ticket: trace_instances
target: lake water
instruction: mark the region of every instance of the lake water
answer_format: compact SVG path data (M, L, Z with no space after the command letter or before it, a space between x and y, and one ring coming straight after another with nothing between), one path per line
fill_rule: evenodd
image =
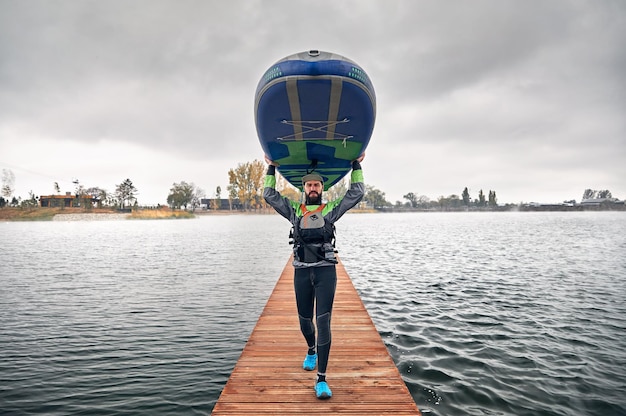
M606 212L582 213L476 213L348 214L338 222L338 248L344 264L421 411L426 415L626 415L626 214ZM290 224L278 215L237 215L233 216L205 216L192 220L0 223L0 415L135 415L209 415L291 252L286 240Z

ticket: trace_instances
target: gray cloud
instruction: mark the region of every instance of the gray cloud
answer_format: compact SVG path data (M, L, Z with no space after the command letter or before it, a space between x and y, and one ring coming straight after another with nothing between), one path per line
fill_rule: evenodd
M186 161L212 164L221 169L260 154L253 123L253 95L259 78L268 66L282 57L301 50L316 48L343 54L363 65L372 78L378 97L378 120L367 160L374 184L396 200L404 193L421 189L442 193L491 182L505 189L516 189L513 200L556 194L569 195L576 189L603 184L626 197L623 162L625 155L626 53L621 40L626 38L626 4L618 1L487 1L442 3L438 1L348 2L248 1L221 2L119 1L30 1L0 0L0 155L14 139L71 141L87 145L109 142L144 147L169 154L176 169L184 172ZM393 175L399 166L428 165L441 157L450 168L423 177L419 182L405 180L405 171ZM558 194L550 187L543 193L535 176L564 177ZM24 160L6 161L1 155L0 161L24 166ZM586 165L602 166L590 172Z

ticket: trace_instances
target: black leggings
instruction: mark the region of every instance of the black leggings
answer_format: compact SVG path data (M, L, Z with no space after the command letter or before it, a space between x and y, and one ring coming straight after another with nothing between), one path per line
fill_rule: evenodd
M318 364L318 373L326 373L331 343L331 316L337 280L335 265L327 266L295 269L294 280L297 307L301 330L309 348L314 347L316 342L315 331L315 326L313 322L313 310L315 305L316 309L315 313L318 333L317 342Z

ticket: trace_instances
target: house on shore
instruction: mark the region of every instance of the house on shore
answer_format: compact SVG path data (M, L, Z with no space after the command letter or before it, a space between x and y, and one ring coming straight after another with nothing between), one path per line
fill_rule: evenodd
M65 195L57 195L39 196L39 202L41 207L49 207L53 208L68 207L66 208L75 207L87 207L92 206L98 203L99 199L91 195L72 195L71 192L66 192Z
M591 209L616 209L623 208L625 202L615 198L590 198L581 200L580 205L583 207Z

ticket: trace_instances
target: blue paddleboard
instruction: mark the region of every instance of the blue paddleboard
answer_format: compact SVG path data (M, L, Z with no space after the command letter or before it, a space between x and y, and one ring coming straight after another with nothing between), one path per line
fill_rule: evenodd
M255 96L255 122L260 143L267 157L279 164L278 170L293 186L302 189L301 178L307 173L316 172L324 178L325 190L339 181L351 170L351 161L363 154L369 142L374 127L376 108L374 88L368 76L363 69L354 62L342 56L327 52L312 50L291 55L277 62L266 71L258 84Z

